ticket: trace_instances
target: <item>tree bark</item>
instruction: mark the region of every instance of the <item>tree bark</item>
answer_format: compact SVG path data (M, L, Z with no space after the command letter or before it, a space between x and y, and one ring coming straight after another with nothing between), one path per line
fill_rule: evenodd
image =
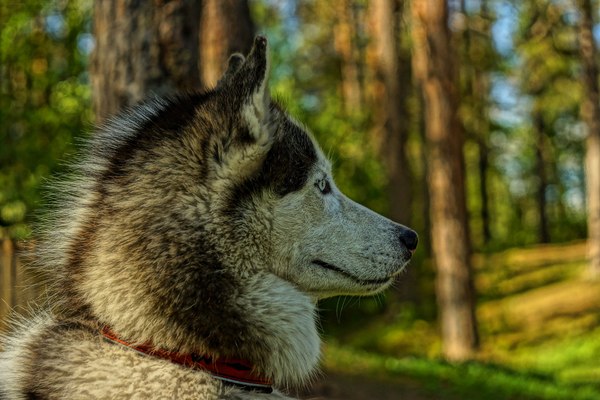
M586 141L586 154L585 158L588 224L588 243L589 273L592 278L600 279L600 92L598 82L597 50L595 44L593 34L593 9L591 0L579 0L579 6L581 13L581 20L579 32L579 41L581 58L583 66L583 80L586 93L581 112L588 129L588 135Z
M13 271L13 265L16 258L14 247L14 241L11 239L0 238L0 332L5 328L5 322L15 304L13 300L17 289Z
M375 113L374 120L374 135L379 144L379 151L384 162L388 178L387 192L390 206L389 211L390 218L405 225L411 226L413 181L406 150L409 131L409 120L407 100L411 87L410 55L400 47L400 24L402 16L402 7L401 0L374 0L369 4L370 18L369 24L371 43L371 48L368 59L375 76L370 86L372 94L372 107ZM418 301L418 296L415 272L411 267L402 278L396 291L400 301Z
M383 133L375 135L380 138L380 151L387 170L389 179L388 190L390 202L390 217L401 223L410 225L411 213L411 197L412 179L406 149L408 137L409 119L407 101L410 91L410 58L400 47L399 25L401 19L400 2L396 0L374 0L370 3L371 11L371 31L374 50L372 60L375 75L373 107L377 115L374 119L379 122L375 129Z
M480 216L482 221L482 230L483 244L486 245L491 241L492 237L490 226L490 208L488 192L488 179L489 159L488 154L490 150L488 146L490 129L489 112L489 77L480 70L477 70L474 79L473 94L481 96L480 100L477 104L479 108L477 114L482 115L481 124L478 130L479 134L478 145L479 189L481 202ZM481 0L480 9L480 13L485 19L488 13L487 0ZM490 24L486 24L485 33L491 37Z
M201 84L198 64L199 40L200 3L195 1L175 0L171 1L159 0L141 2L133 0L108 0L94 2L94 35L96 42L90 65L90 72L93 95L93 106L98 122L124 107L137 103L150 93L161 95L179 90L191 90L200 88Z
M255 29L251 16L247 0L203 0L201 23L201 38L200 59L203 83L210 88L215 85L225 69L228 58L232 53L237 52L247 54L252 46Z
M351 114L361 110L363 101L363 88L361 83L360 64L358 55L357 34L357 17L355 13L353 2L349 0L341 0L336 3L337 19L334 31L334 46L341 59L341 92L345 110L347 114Z
M454 67L455 59L447 23L447 5L445 0L412 1L414 55L414 72L421 85L425 103L429 175L428 184L431 201L430 206L433 254L437 270L436 291L441 323L444 355L451 361L460 361L470 358L479 344L475 314L474 287L470 259L470 245L465 194L464 163L462 149L464 138L457 112L459 102L456 71Z

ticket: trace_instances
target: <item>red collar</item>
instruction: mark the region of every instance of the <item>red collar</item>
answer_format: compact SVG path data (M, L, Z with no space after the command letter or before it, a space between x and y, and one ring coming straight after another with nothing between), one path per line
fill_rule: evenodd
M164 359L191 369L199 369L226 383L235 385L245 390L250 390L268 393L272 392L272 381L253 373L253 365L247 361L237 359L215 358L206 355L190 354L184 354L172 352L155 347L148 343L140 344L132 344L120 338L105 325L101 332L103 336L112 342L120 344L147 355Z

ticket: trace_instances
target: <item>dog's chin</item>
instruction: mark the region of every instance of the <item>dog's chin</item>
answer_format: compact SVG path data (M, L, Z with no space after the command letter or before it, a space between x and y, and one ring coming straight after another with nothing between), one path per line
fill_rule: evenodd
M367 278L359 277L335 265L319 260L314 260L312 263L313 266L326 269L336 276L335 280L324 284L325 287L317 289L313 287L308 290L311 294L321 298L331 297L340 295L367 296L379 293L391 286L397 275L404 269L404 265L390 275L379 278Z
M378 285L369 286L365 286L361 289L364 289L366 291L357 293L353 293L353 295L364 296L368 296L375 295L385 290L391 286L395 280L395 278L393 277L389 277L387 281L383 283Z
M385 283L374 285L369 285L359 286L354 284L346 286L337 285L333 285L329 288L314 288L306 289L306 293L317 301L320 300L337 296L370 296L375 295L383 291L392 285L395 279L390 277Z

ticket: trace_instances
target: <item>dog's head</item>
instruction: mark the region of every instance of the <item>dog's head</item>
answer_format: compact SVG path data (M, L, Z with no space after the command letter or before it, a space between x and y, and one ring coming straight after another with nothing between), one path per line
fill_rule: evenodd
M302 290L318 298L341 294L373 294L390 285L396 275L405 267L417 245L416 233L373 212L347 198L335 185L329 162L313 138L305 129L286 114L279 105L269 99L267 87L269 66L266 40L258 37L247 59L238 54L231 56L228 70L222 79L218 88L226 99L236 99L236 130L220 132L221 143L214 150L214 184L220 185L211 190L225 200L224 206L215 213L228 219L228 240L223 241L223 252L247 251L247 254L235 254L236 261L249 260L249 268L262 268L292 282Z
M79 226L68 224L68 233L77 244L67 251L67 264L73 267L71 272L77 278L83 264L90 264L84 271L100 272L116 268L123 279L138 275L158 289L167 281L190 287L207 283L205 269L229 274L236 279L249 276L258 271L268 272L292 283L299 289L315 298L344 294L373 294L387 287L408 262L417 244L416 232L391 221L351 201L335 186L330 164L311 135L270 98L267 87L269 68L266 38L258 36L247 58L237 53L231 56L227 70L215 89L206 93L150 102L137 107L108 123L96 136L90 147L92 156L84 166L89 183L71 212L79 218ZM87 280L93 286L103 279L92 276Z

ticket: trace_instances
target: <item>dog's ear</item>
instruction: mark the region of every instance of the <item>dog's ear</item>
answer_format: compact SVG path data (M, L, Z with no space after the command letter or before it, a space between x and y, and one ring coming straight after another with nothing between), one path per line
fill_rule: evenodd
M232 55L229 59L227 70L218 82L217 89L221 91L228 107L233 107L233 112L237 121L226 135L222 137L215 153L215 158L222 165L228 165L228 171L237 171L238 177L251 173L262 163L272 145L274 129L269 122L270 99L267 86L269 67L267 39L263 36L257 36L254 40L253 47L246 58L238 53Z
M238 53L234 53L229 57L227 69L223 75L219 80L216 87L223 87L228 85L239 70L244 62L245 62L245 58L242 54Z
M267 114L269 107L269 95L267 85L268 81L269 69L268 50L267 39L263 36L256 36L253 46L245 62L241 67L237 76L243 79L245 83L243 95L245 99L242 109L242 116L246 122L252 136L259 142L269 140L270 133L265 124L268 117Z
M251 136L259 142L265 140L264 135L269 133L263 128L267 120L270 100L267 86L269 71L268 46L266 37L260 35L255 37L253 46L246 58L237 53L232 55L229 59L227 70L219 81L218 88L225 90L234 101Z
M269 71L268 46L266 37L258 35L254 40L253 46L244 63L240 67L236 75L239 79L244 96L260 97L261 100L268 96L267 85Z

